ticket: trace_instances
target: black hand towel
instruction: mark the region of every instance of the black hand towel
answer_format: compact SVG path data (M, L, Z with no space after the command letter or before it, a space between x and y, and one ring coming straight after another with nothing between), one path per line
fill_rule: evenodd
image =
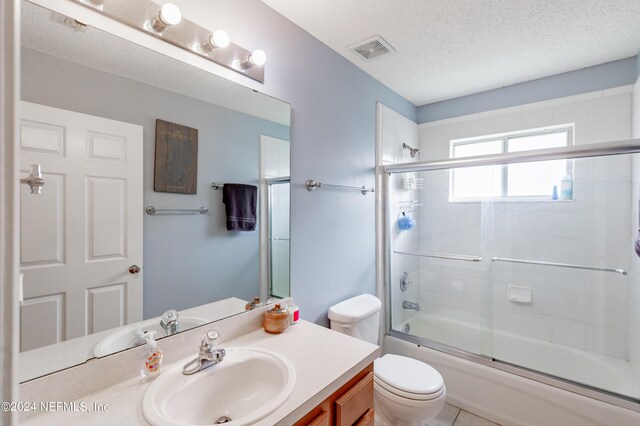
M225 205L227 230L231 231L235 230L240 231L254 231L256 227L256 215L257 187L252 185L229 183L225 183L223 187L223 202Z

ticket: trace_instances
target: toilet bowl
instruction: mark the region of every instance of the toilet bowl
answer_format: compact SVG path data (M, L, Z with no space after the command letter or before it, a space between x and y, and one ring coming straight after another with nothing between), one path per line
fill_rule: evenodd
M443 406L446 398L446 388L442 377L434 368L423 362L407 357L391 354L387 354L374 361L374 400L375 420L376 426L421 426L426 421L436 416ZM374 296L365 294L344 301L329 308L329 317L332 329L376 344L378 339L379 316L382 302Z
M423 422L436 416L444 404L446 396L446 389L442 377L434 368L423 362L410 358L391 354L387 354L374 362L374 405L378 425L383 426L391 425L404 426L421 426Z

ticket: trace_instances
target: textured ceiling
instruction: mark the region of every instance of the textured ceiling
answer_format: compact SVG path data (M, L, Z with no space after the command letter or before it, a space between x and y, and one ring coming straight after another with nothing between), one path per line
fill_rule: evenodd
M27 2L23 2L21 28L22 46L72 62L164 89L179 94L262 118L279 124L290 125L290 105L205 71L97 29L89 27L82 31L76 31L62 24L64 17L51 11Z
M262 0L268 5L377 79L418 106L544 77L636 55L640 49L640 0L303 0ZM347 49L355 44L376 34L381 35L396 49L396 53L367 62Z

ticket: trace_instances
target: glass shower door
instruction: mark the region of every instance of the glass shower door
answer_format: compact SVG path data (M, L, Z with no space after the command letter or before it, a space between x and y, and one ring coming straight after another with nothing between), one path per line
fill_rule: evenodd
M633 154L565 160L573 163L573 195L566 199L536 199L513 201L495 201L491 209L493 228L490 260L491 266L493 327L493 356L495 360L629 397L640 398L640 369L634 366L633 346L638 338L629 296L634 284L640 260L632 250L638 227L637 218L638 190L633 191ZM538 177L531 175L530 180L535 181Z
M571 160L572 148L547 154L548 162L531 155L527 162L516 162L523 157L475 159L484 166L471 167L462 162L450 169L440 169L441 164L410 166L400 165L388 175L385 192L387 219L389 322L392 335L517 374L607 401L611 394L640 402L640 257L633 249L639 234L640 154L625 153L638 148L622 146L616 148L600 147L595 157L581 151ZM560 194L567 171L571 172L572 191ZM547 171L538 180L534 171ZM547 194L539 195L542 187L550 187Z
M484 202L452 201L448 190L450 181L461 176L455 176L448 170L430 171L394 174L389 177L387 195L389 254L389 288L391 304L390 317L391 330L446 345L451 348L478 355L490 356L491 343L490 320L490 283L488 279L489 268L483 258L483 246L487 244L485 235L491 234L490 222L483 221L483 212L487 207ZM492 170L479 170L482 179L492 180Z

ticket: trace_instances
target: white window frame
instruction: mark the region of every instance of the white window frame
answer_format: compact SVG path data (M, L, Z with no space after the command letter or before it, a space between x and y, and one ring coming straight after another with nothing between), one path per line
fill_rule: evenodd
M546 134L567 132L567 142L566 147L574 146L574 123L568 124L549 126L541 128L510 132L479 137L450 140L450 159L466 157L454 157L455 147L463 145L474 144L498 140L502 140L502 150L500 154L508 154L508 148L509 140L515 138L531 136L536 136ZM455 169L450 169L449 174L449 202L479 202L483 200L514 201L547 201L551 200L551 194L548 196L531 195L527 196L508 196L508 164L494 166L501 168L501 195L494 197L454 197L454 173ZM574 174L573 160L566 159L566 174L573 178Z

